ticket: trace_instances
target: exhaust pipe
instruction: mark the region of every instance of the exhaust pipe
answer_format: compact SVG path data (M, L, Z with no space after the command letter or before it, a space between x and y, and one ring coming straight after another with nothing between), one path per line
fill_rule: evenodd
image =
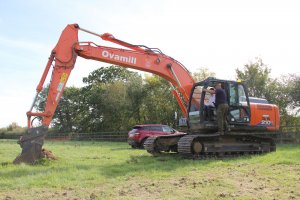
M44 143L44 141L48 131L48 127L44 126L39 127L27 129L29 130L19 139L18 143L22 149L22 150L21 154L17 156L13 162L13 164L18 164L22 163L33 164L43 157L42 152L42 147Z

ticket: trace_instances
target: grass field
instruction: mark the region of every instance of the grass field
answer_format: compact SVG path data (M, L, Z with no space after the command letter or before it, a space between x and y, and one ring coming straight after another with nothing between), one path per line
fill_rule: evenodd
M55 161L44 160L33 166L23 164L15 166L11 164L13 160L21 150L14 140L0 140L0 199L133 199L300 199L300 145L279 145L277 152L263 155L242 157L222 160L185 160L176 155L163 155L159 157L153 157L143 150L131 149L126 143L116 142L54 142L46 141L45 148L52 151L59 159Z

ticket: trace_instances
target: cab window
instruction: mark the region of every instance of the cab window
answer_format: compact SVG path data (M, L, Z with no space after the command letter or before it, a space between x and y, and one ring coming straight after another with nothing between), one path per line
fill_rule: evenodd
M190 112L199 111L200 109L200 103L203 86L196 86L193 92L191 102L190 108Z

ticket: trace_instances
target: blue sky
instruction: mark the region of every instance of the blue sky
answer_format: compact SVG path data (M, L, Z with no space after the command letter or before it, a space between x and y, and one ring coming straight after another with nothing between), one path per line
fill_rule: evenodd
M144 44L151 47L157 47L167 54L183 63L191 71L195 71L200 67L205 67L216 73L218 78L235 79L235 68L243 68L243 65L258 56L272 69L271 77L278 77L285 74L300 72L300 2L289 0L255 0L247 1L229 0L225 1L219 0L188 0L184 1L168 0L154 0L150 1L130 0L125 1L107 0L88 0L84 1L74 0L57 0L45 1L29 0L25 1L17 0L0 0L0 7L0 99L0 127L5 127L14 121L23 126L26 126L26 115L35 94L35 90L52 49L55 45L63 28L69 23L78 23L80 26L98 33L110 32L119 39L135 44ZM108 64L78 59L76 66L71 75L68 85L82 86L82 77L87 76L89 72L101 66L105 66ZM80 40L85 41L89 40L101 45L112 46L111 44L102 41L98 38L80 34Z

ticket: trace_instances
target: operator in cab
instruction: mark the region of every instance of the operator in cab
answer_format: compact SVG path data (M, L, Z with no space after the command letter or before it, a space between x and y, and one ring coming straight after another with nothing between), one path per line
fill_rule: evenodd
M207 103L206 100L204 104L205 117L208 121L211 120L212 120L213 114L213 110L215 107L215 95L214 93L210 93ZM212 86L209 90L215 90Z
M227 101L227 97L226 92L222 87L221 83L217 83L215 86L215 90L213 90L203 89L204 92L208 92L211 94L215 94L215 105L217 109L217 115L218 127L218 131L217 133L221 135L224 135L224 131L230 131L228 125L226 117L227 117L229 106Z

